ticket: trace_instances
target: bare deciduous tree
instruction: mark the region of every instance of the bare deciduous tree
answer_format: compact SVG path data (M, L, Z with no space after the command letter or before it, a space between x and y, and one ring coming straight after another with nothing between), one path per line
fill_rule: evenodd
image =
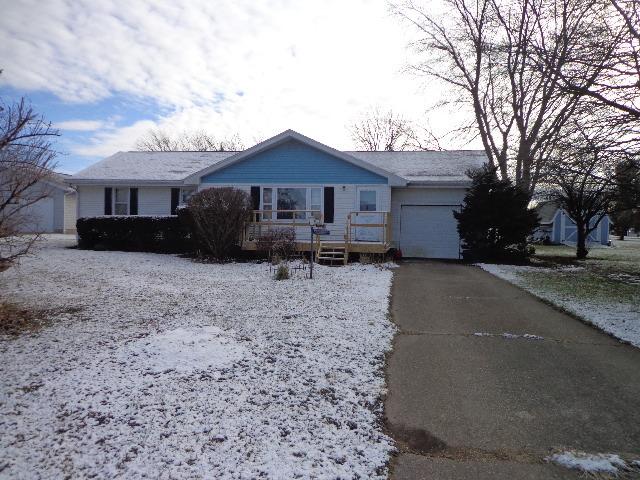
M560 69L551 65L545 65L549 68L555 68L554 73L558 75L567 91L574 92L590 97L598 103L611 108L620 115L624 115L628 121L640 121L640 3L636 0L603 0L611 8L603 9L603 26L605 35L589 38L571 52L571 68ZM581 81L585 68L597 73L593 81L585 84ZM602 48L608 55L592 55L593 51Z
M577 121L573 121L567 126L568 133L565 139L559 143L546 165L545 182L549 189L545 196L563 208L576 224L576 258L581 259L587 258L588 250L587 241L589 234L595 230L606 214L611 213L617 193L619 168L628 157L626 151L615 149L615 140L610 141L611 130L609 126L603 126L598 129L587 129Z
M601 38L607 31L602 14L608 7L598 0L443 0L443 13L439 15L432 6L424 8L410 0L394 9L398 14L416 27L421 37L415 45L420 60L411 67L417 72L442 81L452 89L454 96L449 102L470 109L474 120L465 131L481 140L491 164L497 168L503 179L510 178L531 196L541 176L546 159L562 138L563 128L572 117L582 98L581 92L567 90L557 72L572 67L572 52L588 38ZM592 42L591 54L597 61L582 67L574 79L579 88L590 88L600 71L601 59L610 53L607 46Z
M32 220L29 215L30 207L50 195L45 181L52 177L55 166L56 151L52 147L52 137L59 136L58 131L52 128L50 123L45 122L23 99L15 103L0 102L0 271L21 256L27 254L39 235L22 235L21 232L32 230Z
M144 151L236 151L245 149L238 135L223 139L219 139L204 131L183 132L176 136L172 136L166 132L161 130L150 130L146 135L139 139L136 143L137 150Z
M390 110L385 112L376 109L366 114L360 121L350 125L350 132L357 149L369 151L391 151L414 150L441 150L438 140L429 129L416 127L410 121Z

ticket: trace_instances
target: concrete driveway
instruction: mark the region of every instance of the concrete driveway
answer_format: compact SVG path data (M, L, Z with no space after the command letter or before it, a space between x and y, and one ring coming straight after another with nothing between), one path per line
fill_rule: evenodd
M592 453L616 453L640 459L640 350L623 344L556 310L514 286L475 267L441 262L405 262L395 272L391 313L399 330L388 366L389 393L385 405L389 433L398 441L401 452L392 463L392 479L447 479L578 478L578 474L544 462L544 457L555 451L571 448ZM544 339L503 337L503 333L536 335Z

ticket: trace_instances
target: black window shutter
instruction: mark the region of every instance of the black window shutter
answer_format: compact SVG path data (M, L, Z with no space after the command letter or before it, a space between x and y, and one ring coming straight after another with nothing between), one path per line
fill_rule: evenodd
M259 210L260 208L260 186L251 186L251 192L252 206L253 210Z
M130 188L129 191L129 215L138 215L138 188Z
M104 215L112 215L112 188L107 186L104 190Z
M334 187L324 187L324 223L334 223Z
M171 191L171 215L176 215L180 197L180 188L172 188Z

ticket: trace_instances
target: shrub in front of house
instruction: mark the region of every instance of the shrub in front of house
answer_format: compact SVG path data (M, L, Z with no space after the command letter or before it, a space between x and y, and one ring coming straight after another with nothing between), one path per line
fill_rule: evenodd
M538 225L538 216L535 210L529 208L529 198L527 194L507 180L502 180L497 177L495 168L487 166L468 173L472 180L472 184L465 197L462 209L458 212L454 211L454 216L458 221L458 231L463 244L463 256L466 261L490 261L523 262L530 256L532 250L527 243L527 239Z
M296 240L295 229L288 227L283 228L275 228L259 236L256 240L256 247L258 251L266 253L269 259L276 258L280 260L290 260L296 251Z
M103 216L99 217L79 218L76 223L79 248L101 250L114 250L161 253L183 253L189 251L191 247L190 234L177 216Z
M220 262L225 261L236 256L239 250L245 223L249 220L252 209L251 197L245 191L228 187L222 188L211 188L198 192L191 197L185 211L179 212L192 235L196 251L201 257L208 258Z

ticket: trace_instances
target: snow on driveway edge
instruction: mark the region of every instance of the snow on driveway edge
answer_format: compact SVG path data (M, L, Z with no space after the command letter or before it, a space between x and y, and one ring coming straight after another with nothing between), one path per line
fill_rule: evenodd
M574 298L570 298L532 287L519 274L525 272L542 272L547 269L551 275L554 269L539 267L508 265L477 263L476 266L497 277L507 281L548 302L574 315L622 341L629 343L634 346L640 348L640 323L637 318L636 313L625 310L623 305L617 302L606 304L599 302L578 301Z

